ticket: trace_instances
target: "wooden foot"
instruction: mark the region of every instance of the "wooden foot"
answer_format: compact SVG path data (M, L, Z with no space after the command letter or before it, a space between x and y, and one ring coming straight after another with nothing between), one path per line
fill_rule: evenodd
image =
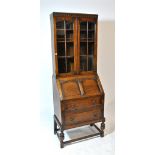
M57 124L54 118L54 134L58 133L57 132Z
M60 148L64 148L64 143L63 142L64 138L64 134L62 130L60 133Z
M104 137L104 133L105 125L103 121L101 124L101 129L100 127L101 131L100 136L103 137Z

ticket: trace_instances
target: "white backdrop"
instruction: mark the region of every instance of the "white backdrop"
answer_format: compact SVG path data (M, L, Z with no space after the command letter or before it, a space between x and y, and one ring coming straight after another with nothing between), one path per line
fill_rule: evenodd
M40 79L41 91L40 98L41 104L41 125L51 127L52 123L53 105L52 100L53 102L52 95L52 72L53 74L52 68L51 45L51 35L49 14L53 12L66 12L93 13L98 14L99 18L98 20L99 24L98 35L98 73L105 91L106 96L105 103L106 130L106 134L111 133L114 129L114 113L115 93L114 80L115 80L114 76L115 72L114 51L114 0L84 0L86 1L80 0L76 1L66 0L60 0L56 1L52 0L41 0L40 16L41 34L41 61L40 59L41 69L40 73L41 81Z
M78 154L106 154L105 149L108 155L112 154L110 142L112 141L109 134L102 139L98 138L67 147L63 149L59 149L58 140L51 132L51 127L49 131L41 132L41 140L39 140L40 133L39 116L39 98L41 95L41 119L44 123L46 129L48 129L49 120L47 116L52 114L52 105L50 79L52 71L51 66L50 50L49 21L48 15L52 10L57 11L68 10L66 11L87 12L99 13L103 12L103 16L107 16L106 12L114 6L109 0L105 1L100 1L94 0L93 6L85 7L86 1L70 2L70 7L64 3L57 5L60 1L48 3L43 14L43 7L41 7L41 27L45 29L41 29L41 61L39 62L39 28L39 0L31 0L23 1L19 0L9 1L0 1L0 14L1 20L0 39L1 43L0 50L0 68L1 74L0 79L0 120L1 124L0 137L0 143L1 145L0 154L8 155L13 154L21 155L34 154L44 155L59 154L73 155ZM138 155L155 154L154 144L155 134L155 126L154 122L155 114L155 99L154 95L155 81L155 74L154 70L155 62L154 60L155 56L154 35L155 37L155 22L154 18L155 10L155 1L149 0L145 1L137 0L117 0L116 7L116 64L116 104L116 119L116 149L115 151L117 155ZM106 77L108 70L99 69L100 74L104 75L104 79L102 78L106 92L113 92L107 89L108 82ZM102 21L113 20L108 12L108 18L102 17ZM39 96L39 84L42 90ZM108 49L111 44L106 44ZM48 2L44 0L44 6ZM99 48L103 47L100 42ZM106 10L105 5L110 8ZM100 49L98 54L102 54ZM111 64L107 56L106 59ZM39 73L41 67L41 76ZM39 81L40 75L42 79ZM99 65L102 65L101 60ZM109 39L111 43L111 37Z

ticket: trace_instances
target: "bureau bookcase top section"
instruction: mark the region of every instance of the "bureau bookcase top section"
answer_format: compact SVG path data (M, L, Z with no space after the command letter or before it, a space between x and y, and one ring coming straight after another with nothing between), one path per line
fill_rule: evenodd
M70 13L66 13L54 12L50 15L51 17L51 28L53 29L52 40L54 43L53 42L52 47L53 63L54 61L53 68L54 70L56 75L60 76L67 75L94 73L96 74L97 68L97 30L98 22L97 24L98 15L94 14L90 14Z

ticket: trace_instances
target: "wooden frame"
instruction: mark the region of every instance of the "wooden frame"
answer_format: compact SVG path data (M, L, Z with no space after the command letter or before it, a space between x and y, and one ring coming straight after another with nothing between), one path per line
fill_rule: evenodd
M97 72L97 56L98 16L97 14L66 13L55 12L50 15L51 23L52 54L53 64L53 70L54 72L52 80L53 80L54 120L54 134L58 134L57 135L60 141L60 147L63 148L66 144L101 135L99 136L104 137L105 122L104 113L104 106L105 94ZM64 141L64 131L69 129L87 125L94 126L98 133L74 139L68 141ZM101 121L100 129L94 124Z
M97 72L97 30L98 22L97 24L98 15L89 14L85 14L65 13L60 13L54 12L53 15L53 20L51 20L51 25L54 25L54 46L52 49L54 52L54 64L52 64L56 67L52 67L55 69L56 76L69 76L75 74L84 74L91 73L93 74ZM65 73L59 73L58 66L58 58L57 41L57 35L56 21L59 20L73 20L74 28L73 34L74 34L73 42L74 44L74 72L72 73L69 72ZM94 45L93 64L93 68L95 68L91 71L88 71L88 39L87 42L87 71L80 71L80 52L79 54L80 48L80 23L81 21L86 22L95 22L96 24L94 31L95 35L94 41ZM87 36L88 34L88 28L87 30ZM65 50L66 52L66 48L65 46Z

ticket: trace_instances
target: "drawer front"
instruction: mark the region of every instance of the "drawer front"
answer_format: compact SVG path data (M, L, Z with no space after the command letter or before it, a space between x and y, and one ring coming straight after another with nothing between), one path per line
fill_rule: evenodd
M102 104L101 99L101 97L99 96L97 97L93 97L82 99L68 101L64 102L63 106L63 110L67 112L68 110L68 112L75 111L81 111L86 109L86 110L90 108L94 108L100 106Z
M82 123L83 124L87 124L87 122L96 121L96 122L101 121L103 116L102 111L101 109L97 108L95 109L90 111L78 113L65 113L65 119L64 117L65 123L65 125L77 125Z

